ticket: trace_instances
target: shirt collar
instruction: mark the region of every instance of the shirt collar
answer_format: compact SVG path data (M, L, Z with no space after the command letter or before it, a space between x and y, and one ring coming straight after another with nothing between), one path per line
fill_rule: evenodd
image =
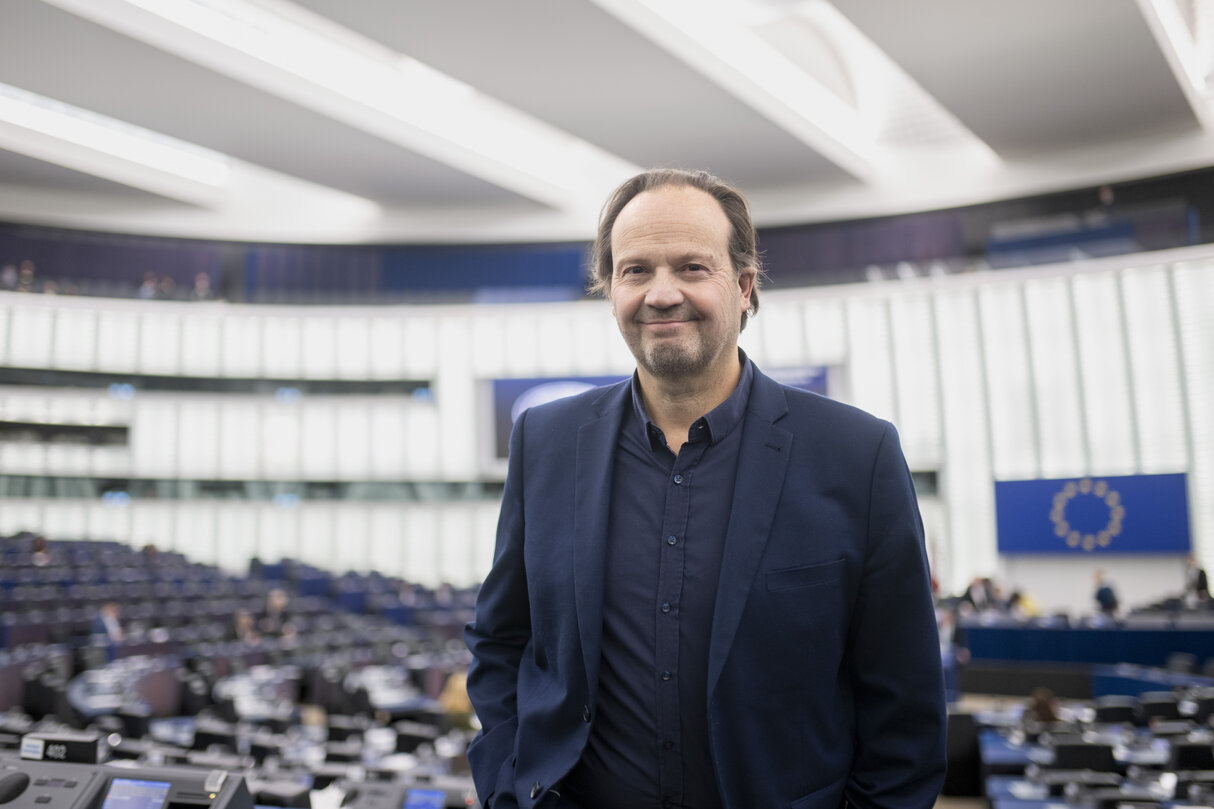
M711 443L719 442L740 423L747 407L754 376L753 364L740 347L738 353L742 368L737 385L728 398L710 412L694 422L691 429L693 437L698 429L703 429ZM632 402L637 421L642 431L642 438L646 444L656 449L663 447L661 431L650 420L642 402L638 372L633 373L631 387ZM680 445L689 438L681 435L678 439ZM668 444L671 437L665 437Z

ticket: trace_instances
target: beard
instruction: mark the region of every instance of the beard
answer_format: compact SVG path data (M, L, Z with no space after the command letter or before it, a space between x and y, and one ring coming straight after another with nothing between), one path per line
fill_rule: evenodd
M655 378L672 379L684 379L697 376L710 368L717 357L721 347L712 341L711 336L697 330L679 340L661 339L646 340L642 332L643 327L635 327L624 332L625 341L639 366Z
M659 378L683 378L697 375L705 370L711 365L712 353L703 340L693 345L667 343L648 346L637 346L634 353L638 362L653 376Z
M702 314L688 302L679 306L663 309L643 307L628 321L619 323L620 331L638 366L654 378L672 380L691 380L702 376L711 369L732 346L736 346L737 332L731 334L728 327L713 317ZM678 335L658 335L649 332L646 324L662 320L677 320L685 323Z

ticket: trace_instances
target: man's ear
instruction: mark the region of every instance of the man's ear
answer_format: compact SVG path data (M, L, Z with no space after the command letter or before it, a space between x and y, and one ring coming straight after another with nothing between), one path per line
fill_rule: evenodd
M741 299L741 311L745 312L750 308L751 298L751 293L753 292L757 273L755 267L745 267L738 274L738 281Z

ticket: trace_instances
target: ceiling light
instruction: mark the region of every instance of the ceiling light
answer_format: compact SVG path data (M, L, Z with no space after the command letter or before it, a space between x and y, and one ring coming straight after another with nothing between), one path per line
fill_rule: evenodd
M0 147L66 166L72 169L195 204L215 204L229 181L228 157L195 145L5 84L0 85Z
M489 97L433 69L297 5L283 0L44 0L49 3L356 128L554 208L597 203L610 187L637 170L635 166Z
M746 26L747 9L732 0L711 0L707 14L703 3L689 0L592 0L595 4L617 17L780 127L857 178L875 180L878 151L871 128L866 126L849 104L772 47Z
M1166 60L1196 116L1206 130L1214 130L1214 93L1210 83L1211 70L1214 66L1214 37L1210 34L1214 23L1214 0L1193 0L1195 28L1191 28L1174 0L1138 0L1138 5Z

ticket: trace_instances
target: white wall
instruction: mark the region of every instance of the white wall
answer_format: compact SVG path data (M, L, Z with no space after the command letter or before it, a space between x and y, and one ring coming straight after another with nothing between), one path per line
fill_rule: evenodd
M975 574L988 574L1032 592L1045 608L1089 608L1091 571L1101 565L1117 580L1125 604L1153 600L1176 589L1180 577L1176 559L1129 560L1111 556L1065 560L998 557L995 539L993 480L1188 471L1194 548L1214 567L1214 250L1204 247L1041 268L844 286L764 291L762 311L741 338L760 366L831 365L847 383L843 398L897 423L911 468L939 471L942 491L923 508L936 575L946 590L959 590ZM457 481L501 478L502 465L487 457L478 381L500 376L626 374L633 366L604 302L368 308L280 307L111 300L0 294L0 366L209 376L432 380L432 398L315 396L289 403L252 395L139 394L132 400L114 400L102 392L0 388L0 412L132 424L131 449L53 451L48 447L0 446L3 473L303 479ZM293 555L337 568L363 569L374 563L468 584L484 574L492 548L493 504L306 504L290 514L266 504L131 503L128 520L96 517L96 504L0 502L0 531L24 527L102 534L122 527L133 541L169 535L168 545L197 545L199 557L235 567L250 553Z
M1007 556L1001 558L998 568L998 577L1007 593L1022 587L1033 594L1047 612L1062 611L1072 615L1096 612L1094 574L1097 569L1102 570L1108 583L1114 587L1124 609L1133 605L1156 602L1168 597L1180 595L1184 590L1185 572L1183 559L1173 556L1123 556L1045 558L1041 557Z
M497 502L455 501L440 503L377 503L332 502L277 505L267 502L200 500L133 500L126 504L56 498L0 499L0 536L34 528L52 537L118 541L138 546L152 543L165 550L181 551L193 560L242 572L253 555L269 563L290 557L332 571L378 572L433 586L446 581L463 587L481 581L491 564Z

